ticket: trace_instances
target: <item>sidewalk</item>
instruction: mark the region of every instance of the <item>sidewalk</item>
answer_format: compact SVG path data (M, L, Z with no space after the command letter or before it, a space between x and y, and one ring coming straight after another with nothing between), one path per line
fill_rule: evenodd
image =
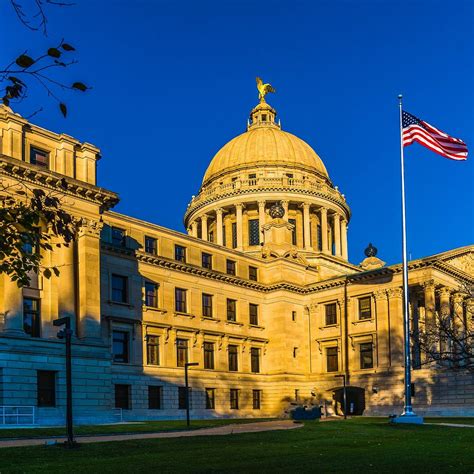
M302 427L303 423L295 423L289 420L272 421L243 424L232 424L211 428L206 428L189 431L126 434L95 436L78 436L76 439L78 443L84 443L107 442L145 439L168 438L173 438L199 436L212 436L262 432L264 431L296 429ZM66 441L66 437L58 437L54 438L21 439L0 441L0 448L32 446L59 443Z

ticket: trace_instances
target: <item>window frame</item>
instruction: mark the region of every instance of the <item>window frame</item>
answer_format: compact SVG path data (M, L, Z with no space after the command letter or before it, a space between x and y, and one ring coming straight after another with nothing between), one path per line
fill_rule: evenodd
M256 246L260 245L260 229L259 220L258 218L256 219L248 219L248 245L251 246Z
M358 298L358 320L361 321L371 320L372 318L372 299L370 295L366 296L363 296ZM364 308L361 307L364 302L368 302L368 307ZM364 312L366 314L363 316Z
M251 347L250 349L251 365L251 372L256 374L261 372L261 352L260 348L256 347Z
M175 287L175 312L180 313L187 314L188 307L187 296L187 289L182 288L178 287ZM178 294L184 296L184 298L178 298Z
M152 236L145 235L144 240L144 249L145 253L152 255L157 255L157 239L154 237L150 237ZM148 245L151 241L152 245L150 246Z
M239 356L238 346L233 344L229 344L227 349L228 355L228 371L231 372L237 372L239 371L238 354Z
M48 151L42 149L33 145L30 145L30 164L33 164L49 170L50 168L50 156L52 154ZM39 161L35 159L33 162L33 156L37 157L36 156L36 154L44 156L46 158L46 162Z
M292 235L292 245L297 245L297 219L289 218L288 221L288 223L293 225L294 226L292 230L291 229Z
M126 230L122 228L114 226L111 226L111 244L116 247L126 247ZM115 238L114 233L116 232L119 231L121 235L120 239Z
M163 387L156 385L148 385L148 409L153 410L159 410L163 409Z
M205 408L208 409L215 409L215 393L216 389L214 388L205 388Z
M201 257L201 266L209 270L212 270L213 264L212 266L213 260L213 255L209 253L205 252L202 252ZM207 263L206 261L207 259Z
M147 280L146 280L144 285L145 299L145 306L152 308L158 308L158 290L159 286L157 283ZM148 289L153 286L153 294L150 295Z
M177 367L185 367L185 364L189 362L189 340L184 338L177 338L176 341L176 363ZM183 355L184 353L184 357L180 357Z
M233 276L236 276L236 261L231 259L226 259L226 274Z
M151 334L146 336L146 345L147 365L160 366L161 359L160 356L160 336ZM153 352L156 355L152 356Z
M249 266L249 280L258 282L258 268L254 266Z
M236 316L237 318L237 300L229 298L227 298L226 301L226 317L227 321L233 322L237 322Z
M213 295L206 293L202 293L202 309L202 317L207 318L213 318ZM206 304L206 299L207 299L210 304Z
M23 297L23 331L27 334L32 337L41 337L41 299L37 298ZM30 309L26 307L26 302L33 302L33 306L37 305L36 309ZM31 316L31 323L30 328L31 329L27 330L27 325L26 316Z
M330 346L326 348L326 372L328 373L332 373L339 372L339 351L337 346ZM335 365L334 366L330 364L330 357L332 358L331 360L335 361ZM333 352L334 351L336 353L329 353L329 351Z
M337 307L337 303L335 302L330 302L332 303L327 303L324 305L325 311L325 326L336 326L338 323ZM334 314L330 314L328 311L329 308L334 308ZM331 319L333 316L334 320Z
M174 259L183 263L186 263L187 252L187 248L181 245L177 244L175 244L174 249Z
M204 369L213 370L215 369L215 344L212 342L208 341L204 341L203 346L203 365Z
M258 326L259 324L259 305L254 303L249 303L249 324L254 326Z
M373 342L362 342L360 343L359 344L359 368L362 370L374 369L374 346ZM370 354L370 366L365 366L364 361L364 355L367 355L365 354ZM370 349L367 349L363 350L362 347L364 346L370 346Z
M262 390L260 389L253 389L252 392L252 409L256 410L260 410L261 408L262 394Z
M112 359L113 363L124 364L130 364L130 332L123 329L117 328L112 330ZM115 346L116 342L123 344L124 350L121 354L115 352ZM123 340L119 340L114 336L121 334L125 336ZM118 358L119 356L123 356L121 361Z
M230 388L229 394L230 400L229 398L230 404L230 409L233 410L238 410L239 408L239 401L240 389L232 388Z
M111 302L115 303L124 304L129 304L129 287L128 276L120 275L121 274L112 273L110 279L110 298ZM113 285L118 281L120 281L123 283L123 287L119 288ZM121 293L122 297L116 300L117 291Z

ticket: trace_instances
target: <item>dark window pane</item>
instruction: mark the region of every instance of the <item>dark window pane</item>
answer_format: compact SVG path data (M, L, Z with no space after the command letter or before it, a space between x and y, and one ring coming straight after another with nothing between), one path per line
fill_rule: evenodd
M231 299L227 299L227 320L230 321L236 321L236 300Z
M145 236L145 252L151 254L156 255L157 253L157 240L154 238L147 236Z
M249 279L253 281L257 281L257 268L252 266L249 266Z
M230 389L230 408L233 409L239 409L239 390L237 389Z
M337 372L338 370L338 351L337 347L329 347L331 348L327 348L326 352L327 362L327 372Z
M336 303L333 303L325 305L325 322L326 326L330 325L334 325L337 324L337 308Z
M258 325L258 305L250 303L249 306L249 323L252 325Z
M235 275L236 273L236 262L232 260L227 259L226 262L226 273L230 275Z
M238 371L238 350L237 346L233 345L229 345L228 348L228 357L229 371Z
M227 242L226 235L226 227L224 224L222 227L223 244L223 246L226 246Z
M252 406L253 404L253 409L260 409L261 407L261 390L254 390L252 391L253 397L253 401Z
M178 387L178 409L186 409L186 387Z
M260 371L260 349L258 348L251 348L251 372L255 373L259 373Z
M131 409L130 396L131 385L120 384L115 384L115 408L127 409Z
M294 226L292 230L292 243L293 245L297 245L297 240L296 223L296 219L288 219L288 222Z
M215 409L215 389L213 388L207 388L205 389L206 399L206 409Z
M36 299L28 298L24 298L23 303L23 326L25 333L33 337L40 337L40 328L41 324L40 311L40 301Z
M186 339L177 339L176 341L177 355L177 366L180 367L184 367L186 362L188 362L188 340Z
M162 408L161 404L162 396L162 387L160 386L148 386L148 408L151 409L160 409Z
M372 343L364 343L360 344L360 368L362 369L366 369L373 368L373 348Z
M371 298L369 297L365 297L363 298L359 298L359 319L362 320L367 319L371 319Z
M213 312L212 295L202 293L202 316L205 317L213 317Z
M125 247L126 242L125 235L125 230L120 228L114 227L112 227L112 244L116 246Z
M179 288L175 288L175 311L178 312L186 313L187 311L187 291L184 289Z
M150 282L145 282L145 305L149 307L154 307L154 308L158 307L158 286L156 283Z
M214 343L208 342L204 342L204 368L207 369L214 369Z
M257 219L253 219L248 221L248 225L249 245L252 246L259 245L260 243L260 239L259 220Z
M184 263L186 262L186 248L182 246L178 245L175 245L175 260L180 261Z
M232 248L237 248L237 228L236 223L232 223Z
M202 252L202 267L209 269L212 269L212 255L207 253Z
M45 151L35 148L31 147L30 152L30 163L38 165L47 168L49 168L49 153Z
M56 404L56 372L52 371L37 370L37 407L54 407Z
M112 346L113 356L113 361L120 363L129 363L129 333L125 331L113 331L113 342Z
M153 336L149 335L147 338L147 364L152 365L160 365L159 346L159 336Z
M320 224L318 224L317 227L317 247L319 251L322 251L322 229Z
M128 281L127 277L119 275L113 274L111 278L112 288L112 292L111 296L113 302L128 303L128 290L127 286Z

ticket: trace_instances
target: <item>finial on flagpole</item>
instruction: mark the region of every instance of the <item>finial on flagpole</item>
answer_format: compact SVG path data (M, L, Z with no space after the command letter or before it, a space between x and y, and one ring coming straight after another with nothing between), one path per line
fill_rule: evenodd
M398 95L399 103L401 104L402 103L403 95L401 94Z

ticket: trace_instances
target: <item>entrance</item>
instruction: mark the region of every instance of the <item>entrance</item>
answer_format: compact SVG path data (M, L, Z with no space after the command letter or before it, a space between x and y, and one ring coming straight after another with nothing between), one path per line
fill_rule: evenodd
M365 389L358 387L346 386L346 393L347 415L362 415L365 409ZM343 386L333 390L333 397L335 404L335 411L337 415L344 415L344 409Z

